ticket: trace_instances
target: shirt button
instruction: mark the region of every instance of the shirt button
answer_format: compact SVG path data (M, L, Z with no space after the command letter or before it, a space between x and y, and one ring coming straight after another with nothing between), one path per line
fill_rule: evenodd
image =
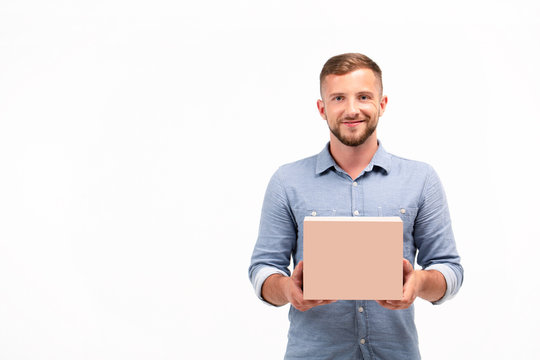
M318 215L317 214L316 211L312 211L311 215L314 216Z
M356 181L354 183L353 181L353 186L357 186L358 185Z
M357 210L355 210L354 213L354 215L358 216L359 215L359 211Z
M400 208L400 211L403 215L406 211L403 207L401 210Z
M362 306L361 305L358 309L358 310L361 314L364 310Z
M360 341L360 344L363 344L361 345L365 344L366 340L362 338Z

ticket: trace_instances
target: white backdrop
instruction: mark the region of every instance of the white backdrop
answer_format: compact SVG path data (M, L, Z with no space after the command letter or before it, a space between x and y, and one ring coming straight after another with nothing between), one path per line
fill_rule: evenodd
M345 52L364 52L382 67L389 105L377 132L387 151L430 163L438 171L448 195L457 242L465 270L465 282L456 299L437 307L417 299L417 322L424 359L532 358L537 354L540 290L537 267L540 235L537 223L539 198L538 143L540 64L540 4L532 1L421 2L415 1L278 1L266 2L244 1L28 1L2 0L0 9L0 359L281 359L286 344L287 308L271 308L257 301L246 274L258 227L260 209L267 182L279 165L320 152L328 138L327 126L317 115L318 73L328 57Z

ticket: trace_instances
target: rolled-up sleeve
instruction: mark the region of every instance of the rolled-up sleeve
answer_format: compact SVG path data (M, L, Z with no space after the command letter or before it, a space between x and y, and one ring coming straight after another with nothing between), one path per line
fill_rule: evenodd
M296 245L297 237L297 227L286 194L285 190L281 182L278 169L272 177L267 187L264 199L262 210L258 236L253 252L249 269L249 278L258 297L262 300L266 302L263 298L261 292L264 281L272 274L279 273L290 277L290 272L289 268L292 251Z
M442 273L446 281L447 288L444 296L432 304L440 304L456 295L462 285L463 279L463 268L460 263L460 257L458 254L452 229L450 215L446 198L445 193L440 180L433 168L429 167L428 173L420 201L419 210L415 221L414 232L414 238L415 244L418 250L417 261L420 266L425 270L436 270Z

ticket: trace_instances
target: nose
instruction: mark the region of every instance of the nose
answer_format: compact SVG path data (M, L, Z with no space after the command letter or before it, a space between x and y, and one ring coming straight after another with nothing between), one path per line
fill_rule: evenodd
M359 107L355 100L351 99L349 99L346 104L345 113L346 114L344 114L346 118L354 118L358 117L359 113Z

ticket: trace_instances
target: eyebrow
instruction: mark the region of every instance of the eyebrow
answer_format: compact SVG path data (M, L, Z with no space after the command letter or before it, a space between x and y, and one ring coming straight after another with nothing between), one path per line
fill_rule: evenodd
M357 95L369 95L374 96L374 93L370 91L361 91L354 94ZM342 92L341 92L336 92L328 95L329 97L342 96L346 94Z

